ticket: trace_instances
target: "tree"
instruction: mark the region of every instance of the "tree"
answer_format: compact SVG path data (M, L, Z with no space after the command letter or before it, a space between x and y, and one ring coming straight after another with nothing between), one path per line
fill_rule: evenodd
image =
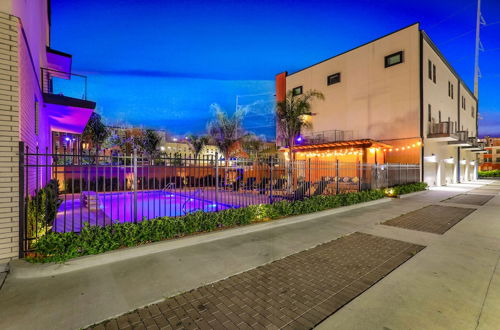
M249 157L249 158L254 160L260 156L265 147L264 141L259 137L253 134L248 134L242 138L242 148Z
M197 135L192 134L188 135L186 140L192 149L194 153L195 159L198 159L199 156L204 147L209 143L209 137L205 135L200 136L198 135Z
M109 135L109 131L102 121L102 117L98 113L94 112L91 115L82 135L82 141L90 144L98 150L105 141Z
M227 163L230 156L230 149L232 145L241 140L245 133L245 131L242 125L244 114L245 113L243 109L238 109L231 117L217 105L215 103L212 107L214 111L215 118L207 124L207 128L208 134L215 145L217 145L224 157Z
M161 141L161 136L154 130L148 129L143 130L138 142L137 143L141 150L147 154L150 158L154 158L158 154Z
M286 141L288 145L290 155L290 159L293 163L294 158L293 149L295 145L296 139L300 134L303 128L311 127L311 122L304 120L304 116L310 116L311 114L312 101L316 99L324 100L324 95L320 92L315 90L311 90L299 95L294 95L292 90L289 90L286 95L285 99L276 105L277 125L283 137Z

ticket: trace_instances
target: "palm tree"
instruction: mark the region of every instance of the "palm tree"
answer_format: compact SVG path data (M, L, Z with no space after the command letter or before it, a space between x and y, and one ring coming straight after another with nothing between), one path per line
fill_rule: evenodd
M200 136L195 134L192 134L188 135L186 140L192 149L194 153L194 159L198 159L199 156L204 147L209 143L209 137L205 135Z
M224 157L227 165L230 155L230 149L234 144L242 139L245 135L245 131L242 124L245 111L242 109L236 110L234 114L230 116L217 105L215 103L211 106L214 111L215 118L207 124L207 132L214 144L217 145Z
M324 100L324 95L320 92L315 90L311 90L299 95L294 95L292 90L289 90L286 95L285 99L276 105L277 125L283 137L286 141L289 149L290 159L293 163L294 158L293 149L295 145L296 139L300 134L303 128L309 128L313 125L308 121L304 120L304 117L312 115L311 108L311 104L314 99Z

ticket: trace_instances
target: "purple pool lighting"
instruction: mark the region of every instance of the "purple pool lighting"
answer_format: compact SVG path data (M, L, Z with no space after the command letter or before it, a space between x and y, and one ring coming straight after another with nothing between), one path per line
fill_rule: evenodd
M70 231L79 232L84 223L87 222L91 225L98 225L103 226L117 223L134 222L134 194L131 192L119 192L115 193L98 193L99 206L98 210L94 209L89 209L80 202L79 195L73 201L70 197L64 202L60 206L55 220L53 226L53 230L57 232L66 232ZM231 205L223 204L220 203L216 204L212 201L202 199L198 196L194 197L162 191L137 192L137 222L158 217L168 216L172 217L179 216L198 211L213 212L231 208Z

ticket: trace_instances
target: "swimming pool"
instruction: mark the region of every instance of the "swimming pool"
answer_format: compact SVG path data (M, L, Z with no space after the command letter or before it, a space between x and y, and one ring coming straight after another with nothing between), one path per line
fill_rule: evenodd
M81 198L80 194L65 198L60 206L55 220L53 226L53 231L60 232L69 232L67 231L79 232L85 222L87 222L91 225L99 225L103 226L118 222L122 223L129 222L133 222L136 214L138 222L164 216L175 217L198 211L213 212L231 208L231 205L219 203L204 199L202 193L190 192L184 194L161 191L141 191L137 193L137 211L134 210L134 192L124 192L102 193L95 194L95 207L86 207L85 198Z

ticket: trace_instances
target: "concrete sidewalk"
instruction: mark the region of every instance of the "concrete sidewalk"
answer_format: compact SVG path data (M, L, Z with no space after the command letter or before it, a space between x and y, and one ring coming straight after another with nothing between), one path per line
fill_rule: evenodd
M176 248L52 276L26 279L9 276L0 292L0 329L73 329L87 326L161 300L165 298L230 276L304 250L353 232L358 231L430 246L441 246L445 239L464 226L460 223L443 236L383 226L379 223L469 190L479 187L483 184L465 184L430 191L407 198L351 210L347 212L311 217L306 221L291 221L288 225L284 219L281 226L258 225L254 226L270 226L263 230L256 230L243 233L234 230L235 235L228 234L222 239L203 241L205 237L221 233L200 235L201 243ZM486 277L491 278L491 256L498 256L500 242L492 238L500 229L493 230L494 219L478 219L469 227L463 228L457 239L461 248L456 250L465 258L477 256L476 262L485 267L469 269L465 267L448 276L455 278L468 277L463 281L482 288ZM434 255L425 249L423 253L430 264L423 270L432 269L433 263L445 268L445 251L439 251ZM487 216L500 209L500 202L497 197L479 208ZM342 309L336 314L345 314L349 307L385 283L393 274ZM476 278L468 280L470 271L478 269L484 270ZM400 286L394 290L411 290L419 281L414 280L410 287ZM422 258L419 254L411 260L411 265ZM484 304L493 306L495 302L487 299ZM485 237L484 241L478 242L472 237ZM489 224L481 227L477 226L478 221ZM461 222L470 223L470 219L476 213ZM492 317L485 310L483 318ZM419 276L414 268L410 275ZM478 293L475 286L469 294ZM406 264L399 269L407 270ZM377 309L378 303L370 308ZM426 300L420 299L424 306ZM362 314L368 316L365 309Z
M384 279L338 311L316 328L321 329L499 329L500 323L500 181L484 189L470 192L496 194L494 198L482 206L471 206L479 208L443 235L435 235L381 225L372 228L369 233L389 238L396 238L406 241L427 241L427 248L394 271ZM456 187L439 188L440 191L452 190ZM461 207L472 207L462 203Z

